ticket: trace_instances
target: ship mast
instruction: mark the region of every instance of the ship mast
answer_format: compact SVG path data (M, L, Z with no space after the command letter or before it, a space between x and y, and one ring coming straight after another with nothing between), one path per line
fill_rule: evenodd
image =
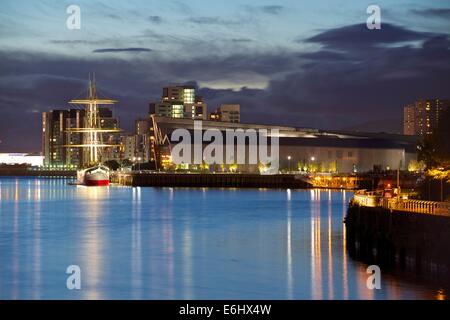
M83 157L83 165L94 165L99 163L100 161L101 150L104 148L117 147L118 145L103 143L103 133L109 133L120 132L120 129L114 128L102 128L100 119L99 108L100 105L112 105L116 103L116 100L108 99L99 99L97 95L97 87L94 73L93 80L93 84L89 74L89 86L87 99L74 99L69 101L69 104L85 105L86 114L85 115L84 127L80 128L69 128L67 131L71 133L81 133L83 137L83 143L78 145L72 144L66 145L66 147L75 148L82 148L84 152Z

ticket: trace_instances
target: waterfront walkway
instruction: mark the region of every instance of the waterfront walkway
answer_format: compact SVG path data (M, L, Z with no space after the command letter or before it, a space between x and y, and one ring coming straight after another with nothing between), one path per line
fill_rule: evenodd
M382 196L381 192L372 192L358 191L352 200L352 204L367 207L380 207L385 209L392 210L414 213L426 214L431 215L450 216L450 202L441 202L405 199L398 197L387 198Z

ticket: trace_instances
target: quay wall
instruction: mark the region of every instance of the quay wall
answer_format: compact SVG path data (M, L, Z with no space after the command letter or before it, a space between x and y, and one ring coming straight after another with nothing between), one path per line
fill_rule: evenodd
M391 210L380 207L367 207L350 204L345 221L346 233L346 243L349 254L354 259L371 264L375 264L397 270L411 272L435 279L440 281L444 280L446 284L450 285L450 216L437 215Z
M208 187L231 188L307 188L312 186L309 183L293 175L288 175L284 174L274 175L244 174L196 174L174 173L114 173L111 177L111 182L127 186L140 186L145 187L149 186L158 187Z
M76 177L77 175L76 170L51 170L53 171L45 170L38 170L16 169L12 169L0 168L0 177L21 177L19 176L26 177Z

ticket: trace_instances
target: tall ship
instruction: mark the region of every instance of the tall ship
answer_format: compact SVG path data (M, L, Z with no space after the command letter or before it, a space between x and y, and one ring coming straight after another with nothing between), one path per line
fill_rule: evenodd
M85 114L83 126L79 128L71 128L67 129L67 133L76 133L81 134L82 139L80 144L71 144L64 146L71 148L80 148L82 153L82 162L81 167L77 172L77 183L89 186L108 186L110 182L110 169L102 164L102 158L104 151L110 148L118 147L118 145L103 142L103 137L105 133L117 133L121 130L117 128L106 128L102 125L100 116L99 107L103 105L114 105L118 101L110 99L100 98L97 95L97 88L94 74L93 82L89 76L88 98L84 99L72 99L68 104L79 106L84 106Z

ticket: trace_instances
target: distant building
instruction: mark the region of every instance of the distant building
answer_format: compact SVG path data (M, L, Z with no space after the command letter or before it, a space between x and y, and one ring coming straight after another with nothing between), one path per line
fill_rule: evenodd
M203 101L201 97L196 95L194 86L170 86L164 88L161 100L160 102L150 103L149 110L150 115L154 115L163 117L178 118L184 118L202 120L207 120L207 105Z
M136 142L135 151L136 157L141 159L142 162L147 162L151 160L151 149L152 149L150 136L150 129L151 125L150 118L145 119L139 119L135 121L135 144Z
M214 121L231 122L236 123L240 123L240 105L238 104L222 104L217 110L210 114L210 120Z
M139 119L135 120L135 134L140 135L149 134L150 126L150 119L146 118L144 119Z
M69 132L68 129L83 128L85 123L85 110L79 109L71 109L67 110L51 110L42 114L42 153L44 157L44 166L80 166L83 162L83 149L76 147L83 143L85 133L77 132ZM114 118L110 109L106 108L99 108L100 123L102 128L118 128L118 120ZM102 155L102 161L113 160L119 159L119 152L117 148L112 148L104 151ZM117 145L119 144L119 135L114 133L102 133L102 141L107 142L112 142Z
M54 145L55 149L60 149L60 151L64 156L59 163L52 162L47 164L74 165L78 167L82 164L83 150L79 148L68 148L58 145ZM72 128L82 128L85 118L85 110L71 109L67 111L67 117L65 121L65 129ZM65 136L64 144L69 145L79 145L83 143L83 134L79 133L71 132L73 133L64 132L64 138Z
M69 114L68 110L52 110L48 112L43 112L42 117L42 151L44 158L44 165L48 166L55 165L64 165L66 161L66 150L64 147L66 140L66 127L68 117L69 119Z
M105 148L102 151L102 161L113 160L120 162L120 151L119 147L120 143L120 133L102 133L102 141L107 144L116 146L117 147ZM104 110L109 112L105 114L100 113L101 119L100 124L101 122L101 128L119 129L119 124L118 119L113 117L112 112L109 108Z
M9 165L16 165L25 164L33 166L42 166L44 162L44 157L39 155L32 154L26 153L0 153L0 165L4 164Z
M136 155L136 135L132 134L128 134L130 135L122 135L121 138L121 147L122 159L124 160L126 159L132 161L132 160Z
M409 105L404 107L404 123L403 121L404 126L403 133L406 135L416 135L415 124L415 105Z
M280 170L291 169L295 171L345 173L366 172L372 170L405 170L410 162L417 159L416 138L410 136L380 133L344 132L325 131L317 129L255 124L245 124L206 120L201 122L203 131L210 129L219 130L225 137L228 130L266 130L272 134L271 130L275 129L279 130L279 151L278 158ZM152 117L155 135L155 157L158 168L170 167L171 157L171 151L178 141L170 141L174 130L182 128L193 134L195 122L191 119L178 119L163 117ZM237 164L235 170L242 172L260 172L258 165L249 163L249 157L251 150L249 139L245 141L245 164ZM194 164L194 147L191 139L191 161L180 167L187 170L199 170L202 165ZM234 153L229 155L224 140L222 163L230 159L236 159ZM227 170L226 166L217 166L209 170ZM253 153L259 158L259 150ZM202 148L208 147L203 143Z
M450 107L450 100L430 99L426 100L419 100L414 103L404 107L404 134L408 135L425 136L431 134L436 127L438 126L442 111Z
M151 156L152 154L152 138L151 131L154 129L152 128L150 118L146 119L135 119L135 129L133 134L126 134L121 136L120 141L121 159L123 160L127 159L133 162L148 162L153 160Z

